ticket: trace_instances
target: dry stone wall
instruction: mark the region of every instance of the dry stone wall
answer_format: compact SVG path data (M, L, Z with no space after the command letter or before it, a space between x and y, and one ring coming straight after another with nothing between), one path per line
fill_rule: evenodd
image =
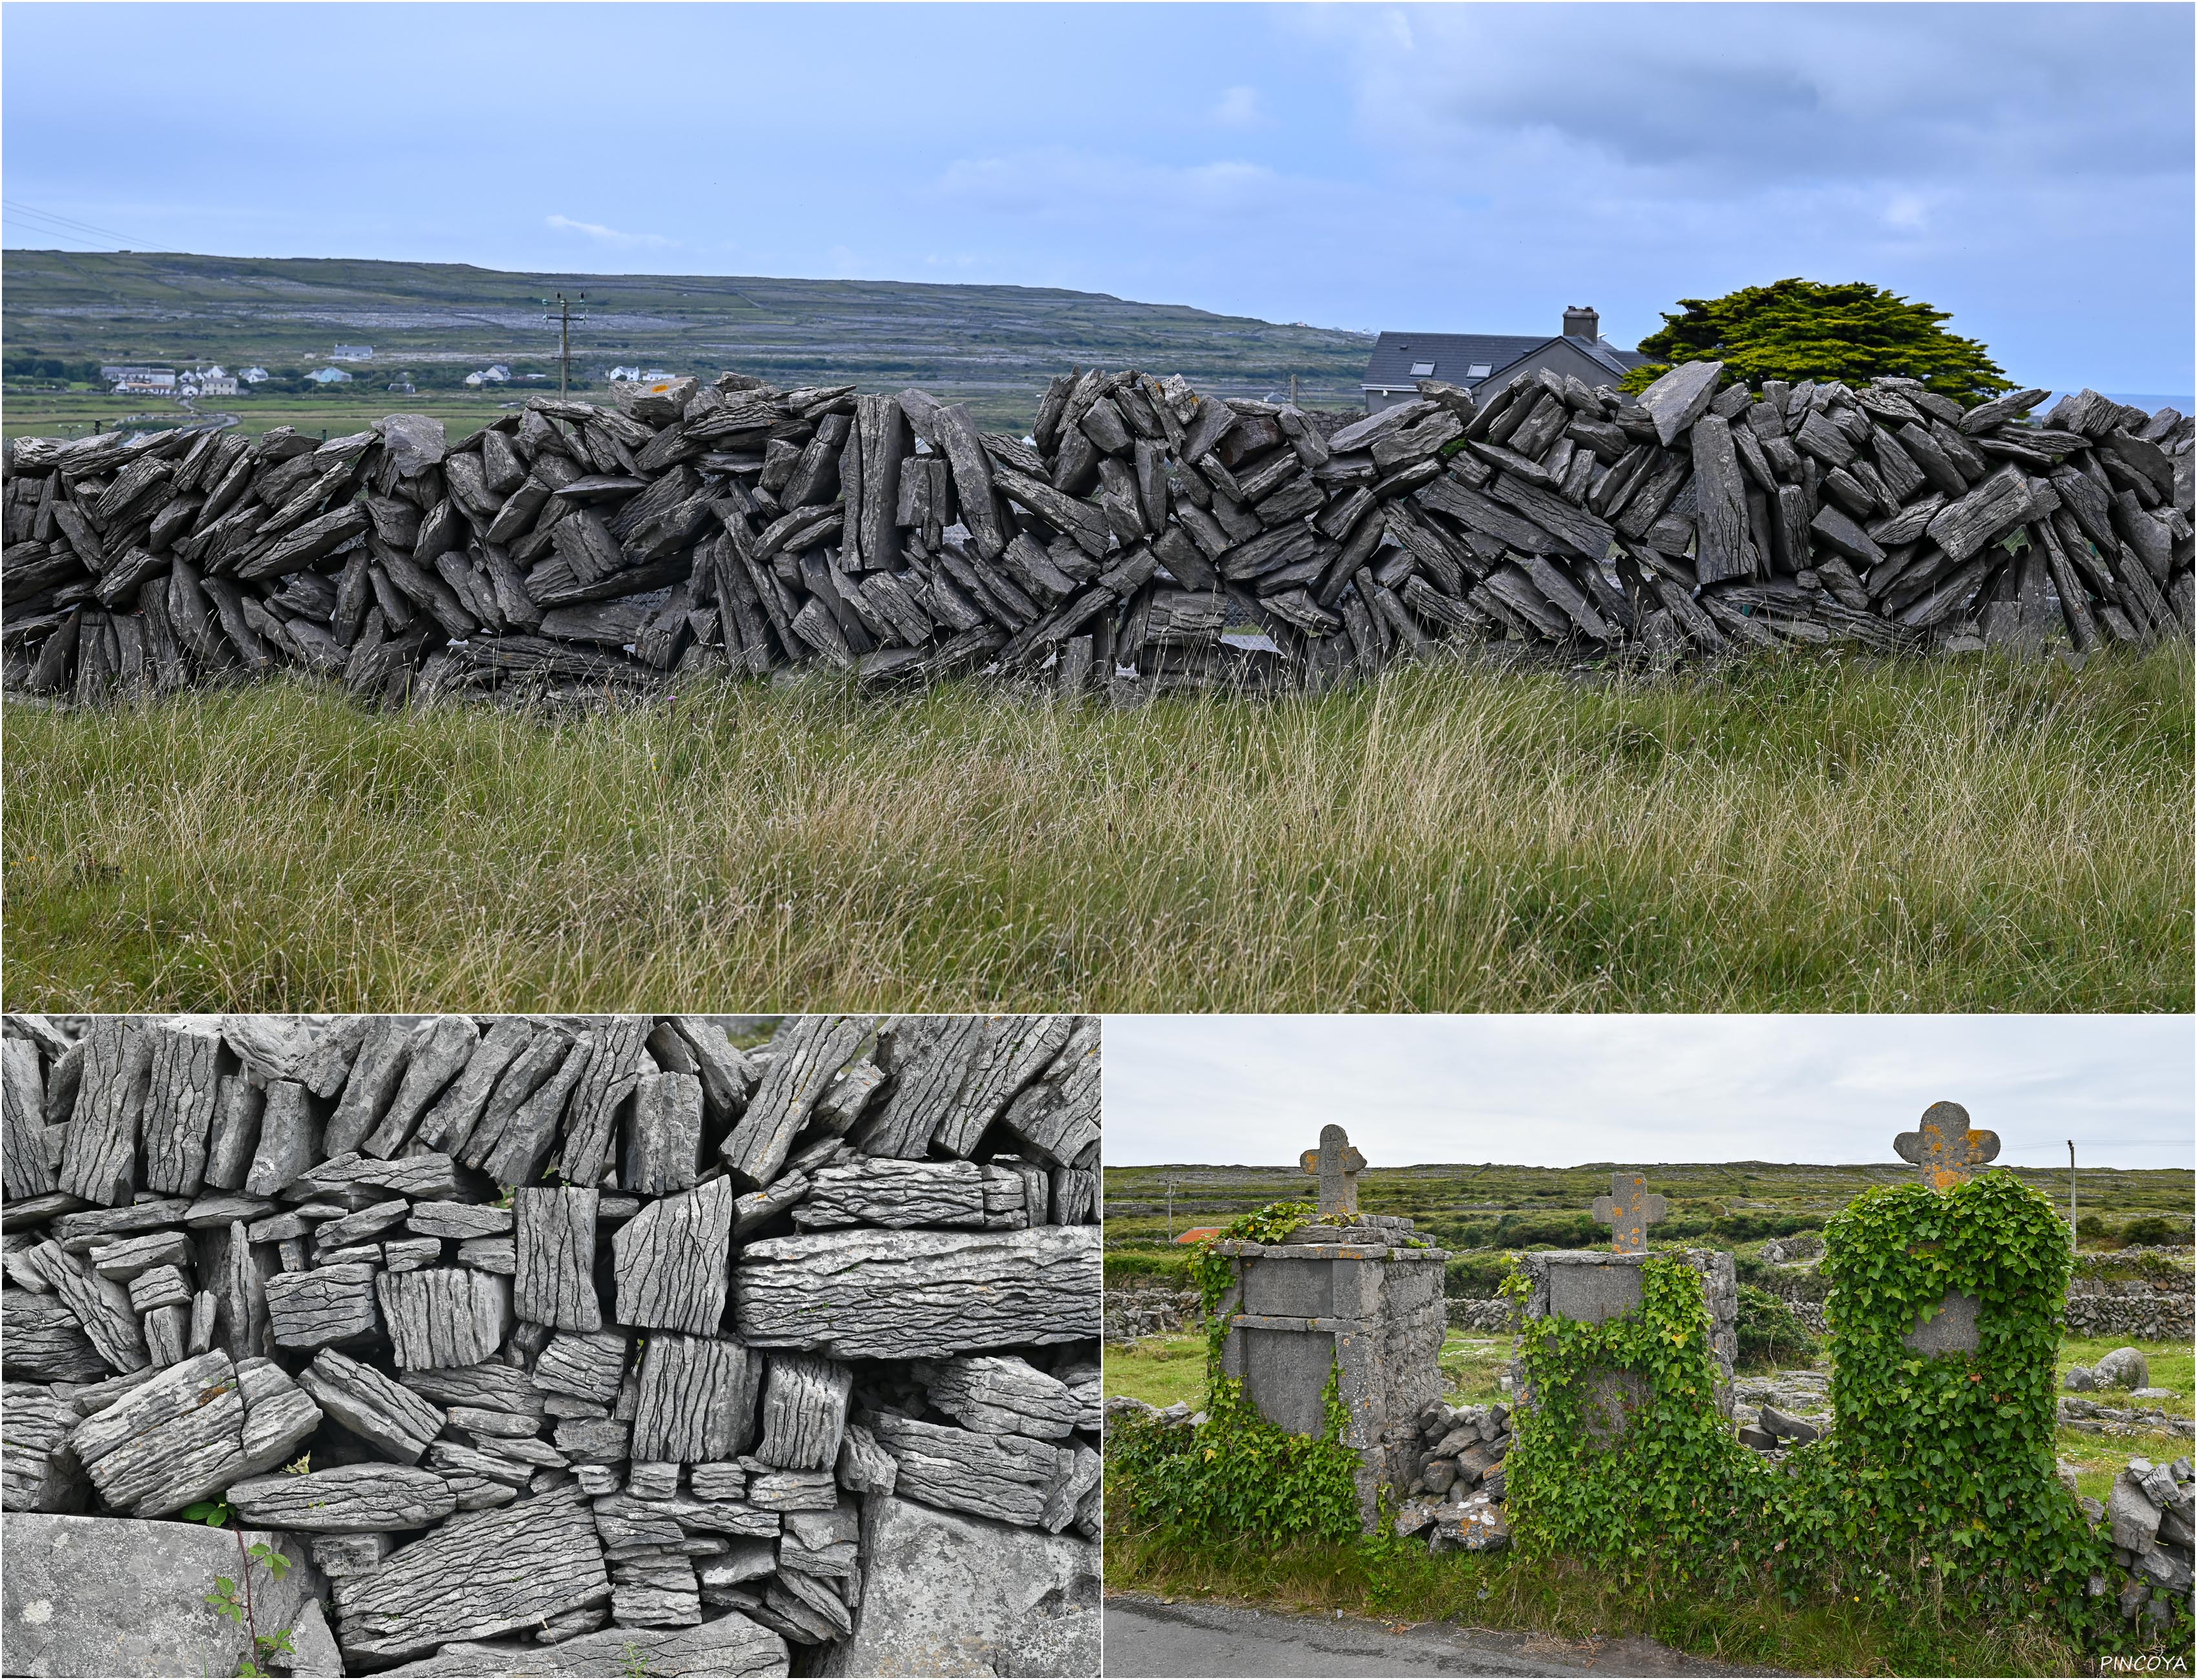
M1185 687L1329 686L1463 640L1668 661L1799 644L1921 651L2055 643L2076 651L2188 634L2193 623L2191 420L2167 408L2149 416L2085 390L2034 420L2035 390L1963 408L1909 380L1718 387L1721 363L1684 363L1635 400L1543 372L1487 398L1429 379L1417 399L1336 428L1290 405L1199 396L1181 378L1079 371L1051 382L1027 439L981 432L965 407L838 386L779 391L743 374L625 388L614 407L542 396L453 448L438 420L400 414L345 438L203 431L13 442L4 464L4 670L8 687L92 702L296 667L386 702L505 689L584 694L646 690L695 670L753 676L822 665L884 686L973 672L1126 698Z
M160 1520L214 1499L312 1560L346 1672L613 1673L639 1649L654 1672L869 1671L921 1616L924 1637L963 1648L1023 1649L1022 1673L1095 1674L1099 1399L1098 1022L1074 1017L786 1017L762 1046L738 1048L720 1017L9 1017L5 1018L4 1401L7 1546L35 1543L19 1514Z

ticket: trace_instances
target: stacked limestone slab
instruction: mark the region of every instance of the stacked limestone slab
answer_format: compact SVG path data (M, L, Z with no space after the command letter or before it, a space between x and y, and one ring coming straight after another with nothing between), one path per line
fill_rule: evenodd
M646 690L698 669L755 676L818 665L886 685L971 673L1132 697L1183 687L1327 686L1458 640L1668 661L1806 643L1905 650L2149 643L2192 629L2192 422L2169 408L2148 415L2085 390L2035 420L2036 390L1966 408L1905 379L1718 388L1721 363L1685 363L1635 400L1542 372L1487 397L1429 379L1417 399L1346 425L1283 404L1199 396L1182 379L1082 371L1051 382L1027 438L980 432L965 407L838 386L779 391L740 374L624 388L613 407L542 396L453 448L438 420L399 414L345 438L197 431L10 443L2 495L7 686L94 702L295 667L390 703L496 689L583 696Z
M1087 1017L803 1016L744 1051L716 1017L7 1017L5 1040L5 1500L7 1510L160 1520L211 1499L310 1551L347 1671L618 1673L637 1647L658 1672L780 1673L892 1645L913 1604L935 1637L997 1642L1000 1618L1051 1617L1035 1671L1095 1672L1095 1543L1098 1530L1098 1022Z

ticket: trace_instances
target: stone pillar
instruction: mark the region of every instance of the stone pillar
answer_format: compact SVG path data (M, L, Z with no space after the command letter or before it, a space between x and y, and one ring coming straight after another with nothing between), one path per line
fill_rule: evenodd
M1265 1418L1293 1434L1319 1434L1325 1428L1321 1403L1330 1369L1339 1369L1339 1393L1349 1417L1345 1440L1360 1457L1356 1479L1362 1521L1372 1526L1383 1486L1400 1495L1414 1474L1418 1413L1441 1396L1438 1356L1446 1327L1442 1295L1444 1250L1406 1246L1412 1221L1392 1216L1358 1214L1351 1224L1304 1226L1279 1245L1225 1241L1214 1248L1234 1264L1235 1281L1219 1306L1227 1326L1223 1353L1223 1374L1244 1383L1246 1397Z
M1556 1316L1596 1324L1638 1309L1643 1299L1639 1268L1651 1255L1593 1251L1558 1251L1524 1254L1522 1266L1533 1288L1525 1309L1527 1318ZM1688 1264L1700 1273L1711 1322L1711 1347L1719 1370L1714 1399L1719 1412L1729 1420L1733 1411L1732 1379L1736 1352L1737 1284L1734 1259L1729 1252L1689 1249L1661 1251ZM1624 1411L1640 1397L1639 1378L1628 1382L1626 1373L1611 1372L1603 1387L1608 1431L1612 1440L1622 1433ZM1532 1405L1522 1363L1513 1372L1521 1405Z

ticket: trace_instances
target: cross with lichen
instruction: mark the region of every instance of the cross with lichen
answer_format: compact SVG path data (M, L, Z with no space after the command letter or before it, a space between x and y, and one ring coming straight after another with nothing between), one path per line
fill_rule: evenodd
M1322 1216L1358 1214L1356 1174L1366 1166L1364 1156L1349 1144L1344 1127L1331 1123L1323 1127L1319 1149L1304 1151L1300 1159L1303 1172L1316 1177L1319 1182L1319 1214Z
M1647 1249L1646 1226L1666 1218L1667 1205L1662 1194L1645 1190L1643 1176L1638 1173L1613 1173L1611 1195L1597 1197L1592 1207L1593 1218L1612 1226L1612 1252L1621 1254L1643 1254Z
M1894 1141L1895 1151L1904 1160L1919 1167L1924 1185L1941 1193L1969 1179L1974 1173L1997 1158L2001 1143L1996 1133L1970 1127L1968 1112L1958 1103L1941 1102L1932 1104L1923 1114L1917 1131L1898 1133Z

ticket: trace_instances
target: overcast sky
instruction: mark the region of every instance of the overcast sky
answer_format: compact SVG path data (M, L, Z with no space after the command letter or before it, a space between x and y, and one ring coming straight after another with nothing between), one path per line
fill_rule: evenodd
M1676 300L1788 276L1874 281L1947 310L2020 381L2142 393L2192 388L2193 8L2184 4L1219 6L89 5L13 2L5 9L6 244L461 261L490 267L982 281L1067 287L1315 325L1426 331L1556 332L1566 304L1598 306L1611 339L1633 345Z
M1109 1164L1290 1164L1335 1121L1375 1167L1443 1162L1566 1167L1598 1162L1643 1166L1743 1160L1835 1164L1895 1162L1892 1139L1938 1099L1961 1102L1975 1126L1999 1133L2004 1165L2064 1166L2071 1137L2082 1166L2190 1167L2197 1150L2197 1044L2188 1017L1109 1016L1104 1024L1104 1156Z

